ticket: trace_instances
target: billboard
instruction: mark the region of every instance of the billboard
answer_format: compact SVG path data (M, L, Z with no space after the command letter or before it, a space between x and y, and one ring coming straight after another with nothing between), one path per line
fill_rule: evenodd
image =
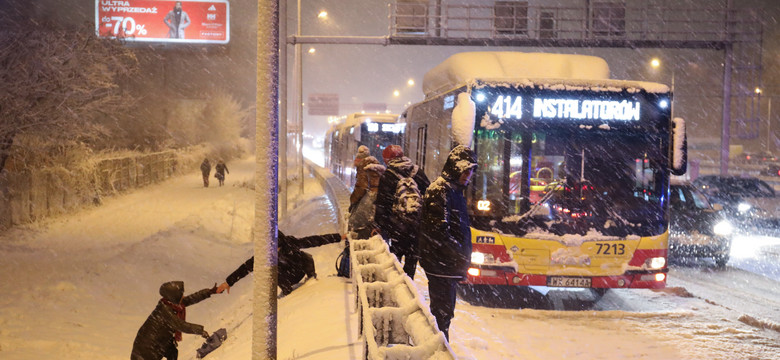
M339 112L339 95L336 93L319 93L315 94L309 94L307 106L308 108L308 115L326 115L336 116Z
M95 15L96 33L99 37L110 38L120 38L127 41L140 42L194 43L206 43L225 44L229 42L229 5L228 0L188 0L180 1L158 0L96 0L96 10Z

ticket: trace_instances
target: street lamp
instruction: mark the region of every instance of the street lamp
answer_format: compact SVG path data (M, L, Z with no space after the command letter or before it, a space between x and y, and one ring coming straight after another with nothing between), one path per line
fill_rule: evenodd
M656 58L652 58L650 62L650 66L654 69L658 69L661 65L661 63L660 59ZM671 93L674 94L675 88L675 74L676 70L674 66L671 67L672 72L671 83ZM673 118L674 116L674 101L672 101L671 114Z

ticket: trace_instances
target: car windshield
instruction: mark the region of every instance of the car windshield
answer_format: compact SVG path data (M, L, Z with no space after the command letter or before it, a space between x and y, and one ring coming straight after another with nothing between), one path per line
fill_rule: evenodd
M698 209L711 209L711 205L703 193L702 194L699 190L692 186L685 186L675 185L670 188L670 202L671 206L680 208L691 207Z

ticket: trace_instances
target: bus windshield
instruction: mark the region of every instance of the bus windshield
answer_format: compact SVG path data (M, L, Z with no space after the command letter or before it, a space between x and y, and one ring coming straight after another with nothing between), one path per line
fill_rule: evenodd
M497 130L478 129L475 133L474 142L480 166L474 176L470 196L475 226L520 235L527 232L548 231L557 235L572 234L586 234L592 229L611 236L625 236L630 235L649 236L663 233L667 221L664 209L664 190L668 181L666 173L667 141L655 134L629 129L614 130L594 128L539 126L534 130L521 127Z

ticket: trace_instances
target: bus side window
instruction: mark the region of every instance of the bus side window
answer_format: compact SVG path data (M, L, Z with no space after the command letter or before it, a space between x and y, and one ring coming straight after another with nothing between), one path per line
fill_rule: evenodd
M417 129L416 148L416 160L415 158L416 163L421 169L425 169L425 163L426 155L425 157L427 138L427 124Z

